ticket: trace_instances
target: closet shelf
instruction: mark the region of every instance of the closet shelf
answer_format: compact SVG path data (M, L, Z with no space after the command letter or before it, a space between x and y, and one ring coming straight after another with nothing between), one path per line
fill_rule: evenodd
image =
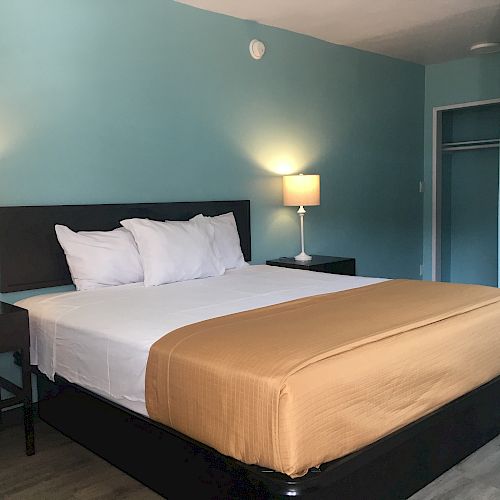
M442 144L442 151L453 151L470 150L477 149L498 148L500 145L500 139L489 139L485 140L464 141L458 142L447 142Z

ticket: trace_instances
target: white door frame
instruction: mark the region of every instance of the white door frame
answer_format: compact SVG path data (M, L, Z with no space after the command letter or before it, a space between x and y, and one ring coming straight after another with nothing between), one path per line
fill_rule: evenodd
M497 99L483 100L443 106L433 107L433 130L432 159L432 246L431 279L434 281L440 281L441 277L441 178L441 161L442 153L441 149L442 137L442 113L446 111L463 108L495 104L500 104L500 98Z

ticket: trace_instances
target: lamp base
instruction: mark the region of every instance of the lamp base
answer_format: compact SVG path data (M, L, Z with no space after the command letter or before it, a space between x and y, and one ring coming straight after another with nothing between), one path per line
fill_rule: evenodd
M297 261L308 261L312 260L312 257L304 252L302 252L293 258Z

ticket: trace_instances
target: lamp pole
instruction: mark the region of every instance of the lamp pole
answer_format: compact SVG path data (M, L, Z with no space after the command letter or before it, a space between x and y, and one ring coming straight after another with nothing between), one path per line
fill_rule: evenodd
M312 260L312 257L305 253L304 234L304 216L306 212L306 211L302 205L301 205L298 210L297 212L300 218L301 241L301 253L296 256L295 255L295 260L300 261L307 261Z

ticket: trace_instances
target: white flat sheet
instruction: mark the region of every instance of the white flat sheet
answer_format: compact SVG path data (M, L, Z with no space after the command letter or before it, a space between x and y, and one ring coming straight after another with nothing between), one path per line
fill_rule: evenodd
M147 288L139 284L117 286L86 291L58 293L33 297L20 301L16 304L29 310L31 337L31 361L52 380L56 373L62 377L139 413L147 415L145 403L145 372L150 346L164 335L183 326L216 317L314 295L345 290L384 281L384 279L344 276L259 265L226 272L223 276L188 281Z

